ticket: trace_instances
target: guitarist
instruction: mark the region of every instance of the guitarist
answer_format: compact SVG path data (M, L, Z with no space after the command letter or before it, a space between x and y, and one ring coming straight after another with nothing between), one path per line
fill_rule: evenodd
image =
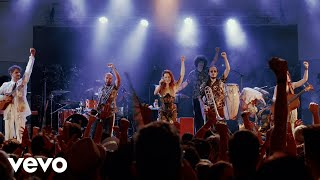
M287 71L287 81L286 90L287 94L294 94L294 89L295 89L302 86L303 84L307 82L308 78L308 73L309 63L306 61L304 61L303 64L305 69L303 79L300 80L296 82L292 82L291 77L289 71ZM294 123L298 118L297 109L293 109L290 113L289 111L288 119L290 122L293 129L294 127ZM275 86L273 98L273 102L275 102L277 93L277 86Z
M106 73L105 76L105 84L99 89L98 96L98 109L97 107L98 120L93 125L91 131L91 136L93 137L96 130L99 126L102 126L103 130L103 134L104 138L112 136L112 129L114 125L115 119L115 114L117 110L116 104L116 100L121 80L120 76L118 72L112 63L111 63L107 66L112 69L114 76L115 74L115 80L113 84L113 75L110 73Z
M5 130L5 140L12 139L15 135L17 139L21 144L22 138L22 132L20 134L21 128L25 128L26 118L27 116L31 115L31 111L26 97L27 93L27 84L29 81L35 59L35 54L36 50L34 48L30 48L30 54L28 63L23 77L21 77L21 72L22 70L20 66L14 65L9 68L8 71L11 77L11 81L3 83L3 84L0 88L0 100L1 104L5 103L3 110L4 110Z

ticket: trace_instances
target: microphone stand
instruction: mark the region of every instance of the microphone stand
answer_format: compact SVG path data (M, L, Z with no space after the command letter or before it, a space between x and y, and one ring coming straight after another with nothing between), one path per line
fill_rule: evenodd
M46 92L47 86L47 77L46 73L47 71L46 66L43 72L44 74L44 80L43 91L44 89L43 94L43 114L41 126L41 129L45 127L46 125L46 121L47 105L47 90Z
M243 74L236 70L230 69L232 71L240 75L240 92L241 92L243 85L243 80L244 74Z

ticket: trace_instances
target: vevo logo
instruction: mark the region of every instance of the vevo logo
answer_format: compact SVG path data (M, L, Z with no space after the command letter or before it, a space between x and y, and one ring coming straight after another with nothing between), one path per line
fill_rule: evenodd
M67 163L65 159L60 157L56 158L53 161L53 158L47 158L46 162L44 162L42 158L35 158L29 157L25 159L23 158L19 158L17 162L14 162L13 158L8 158L9 161L15 172L17 172L17 171L22 163L23 161L23 168L26 172L31 173L35 172L37 170L38 162L45 173L52 161L52 168L56 173L60 173L64 172L67 168ZM57 165L59 162L63 165L59 167Z

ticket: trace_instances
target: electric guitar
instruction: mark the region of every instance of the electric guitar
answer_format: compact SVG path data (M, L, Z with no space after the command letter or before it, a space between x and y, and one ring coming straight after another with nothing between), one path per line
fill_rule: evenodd
M295 109L299 107L300 105L299 97L304 93L310 91L310 90L314 90L313 86L311 84L307 83L308 85L301 91L297 94L288 94L287 97L288 112L290 112ZM273 103L270 108L271 113L274 114L274 111L275 103Z

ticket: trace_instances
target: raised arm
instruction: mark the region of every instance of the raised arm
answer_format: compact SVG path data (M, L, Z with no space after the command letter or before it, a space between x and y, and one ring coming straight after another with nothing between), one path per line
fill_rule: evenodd
M164 80L162 77L159 82L159 84L160 85L156 86L154 93L154 95L158 95L160 91L161 85L164 81Z
M115 75L116 79L115 80L115 84L117 88L119 88L121 83L121 78L117 70L111 62L109 65L108 63L108 67L110 67Z
M32 71L35 59L35 55L36 51L34 48L30 48L30 53L29 60L27 66L25 70L24 77L23 75L22 81L23 85L26 85L29 81Z
M187 79L182 83L178 89L178 91L180 91L187 87L188 84L190 83L191 79L190 79L194 71L195 70L191 71L188 75Z
M210 66L215 66L216 63L219 57L220 48L218 47L216 47L215 50L215 55L211 63L210 62Z
M295 87L293 88L297 88L301 86L306 82L307 82L308 78L308 71L309 63L306 61L303 62L305 69L303 79L299 80L301 81L294 82L291 84Z
M177 82L175 88L176 86L176 90L179 90L180 85L181 86L185 73L185 57L183 56L181 56L181 67L180 76Z
M224 60L226 69L225 70L223 74L224 78L227 78L230 71L230 66L227 56L226 52L222 52L221 55Z
M313 102L312 101L309 105L309 109L312 114L313 118L313 124L320 124L319 111L319 105L317 103Z

